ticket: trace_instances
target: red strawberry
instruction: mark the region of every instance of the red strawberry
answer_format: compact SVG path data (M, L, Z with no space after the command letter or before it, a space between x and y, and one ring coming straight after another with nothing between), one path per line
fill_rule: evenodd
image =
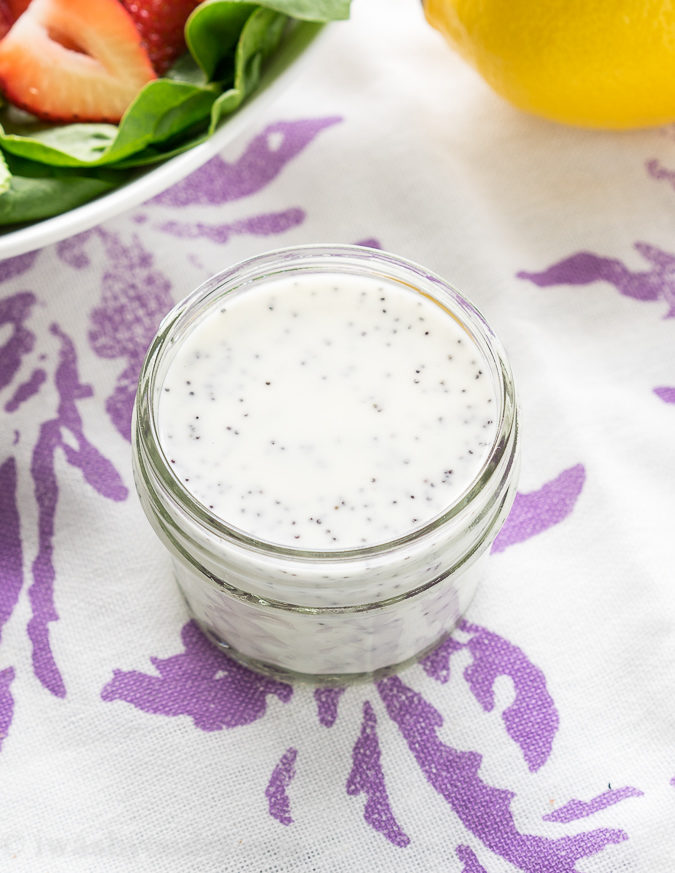
M33 0L0 43L0 87L9 101L42 118L52 121L104 121L117 122L143 85L156 77L132 20L118 0Z
M185 50L184 27L189 14L200 4L201 0L120 0L130 14L142 39L154 68L158 75L162 75Z
M9 17L9 13L2 2L0 2L0 40L8 32L11 27L13 22L11 18Z
M8 6L12 16L12 20L16 20L26 9L32 0L3 0L3 3Z
M15 21L25 10L29 4L31 0L0 0L0 38L2 38L9 30Z

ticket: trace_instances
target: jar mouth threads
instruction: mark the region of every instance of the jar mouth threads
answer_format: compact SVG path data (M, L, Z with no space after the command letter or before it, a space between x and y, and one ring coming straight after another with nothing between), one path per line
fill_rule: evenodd
M177 581L191 612L208 636L246 663L277 671L321 677L362 675L405 662L443 637L466 609L478 583L477 565L498 533L515 494L519 452L517 411L511 371L501 346L480 312L447 282L422 267L388 253L356 246L318 245L276 250L240 263L209 279L165 317L143 363L134 412L132 445L136 488L148 519L173 558ZM364 378L371 352L359 356L357 341L360 331L398 330L393 309L414 298L424 317L442 319L472 351L463 362L463 379L449 387L465 391L455 417L465 425L466 476L449 496L416 526L396 525L387 517L393 535L385 538L381 507L374 513L376 534L357 543L349 532L360 531L371 510L365 509L354 526L336 527L329 548L317 548L318 536L306 537L311 547L295 545L290 527L285 539L227 513L207 476L200 489L195 486L195 471L209 470L218 483L225 480L217 439L211 456L205 440L220 427L238 427L249 441L226 485L256 490L244 476L273 477L277 468L264 466L265 454L253 455L263 419L245 383L248 376L261 399L283 378L298 378L279 402L279 410L295 403L294 389L313 408L322 407L321 385L312 396L300 367L305 349L315 350L325 338L336 346L336 355L319 353L320 373L356 368L351 382L331 395L330 405L345 401L342 418L366 414L367 403L377 403L376 384ZM424 372L415 348L424 349L434 321L417 331L418 346L396 346L381 374L396 373L391 402L403 397L402 378L410 378L410 393L402 399L398 420L420 400L414 434L438 398L423 381L438 363L432 355ZM228 420L211 413L220 403L201 390L214 382L213 371L202 368L205 349L217 359L214 337L225 335L234 382L224 383ZM331 324L347 309L340 335L326 334L308 295L311 282L334 281L336 298L349 303L329 311ZM294 513L315 485L316 472L305 459L290 477L299 484L273 496ZM484 402L491 398L490 427L481 433L482 455L469 452L472 411L458 419L463 407ZM286 457L309 441L302 435L318 432L299 404L294 407L296 422L284 432ZM372 453L367 461L386 473L404 453L385 439L391 428L381 430L383 449ZM290 329L293 306L310 326L313 345L296 339L283 346L283 335ZM394 289L377 302L385 312L356 305L358 286ZM212 317L219 307L229 308L234 339L231 343ZM424 463L445 448L441 429L425 444ZM260 352L273 376L248 361L237 371L237 362ZM395 497L386 488L409 488L398 471L378 496ZM360 434L384 419L375 408ZM364 384L362 407L349 405ZM176 433L187 456L178 464ZM242 418L233 424L230 412L239 404ZM257 422L245 431L244 409ZM172 404L161 405L168 387L173 393ZM425 466L419 476L437 486ZM286 299L278 289L298 285ZM476 377L476 385L466 383L466 373ZM252 300L261 304L250 319Z

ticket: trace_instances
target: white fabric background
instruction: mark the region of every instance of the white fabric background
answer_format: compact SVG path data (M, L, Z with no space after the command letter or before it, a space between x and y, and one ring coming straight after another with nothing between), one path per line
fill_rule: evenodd
M558 523L489 557L488 577L466 617L516 646L542 673L560 721L549 757L533 772L501 720L515 693L508 677L496 678L494 709L484 712L461 673L471 662L468 649L453 655L450 681L440 684L415 665L400 677L443 715L437 736L447 745L479 754L482 782L514 793L510 809L519 832L553 840L600 828L622 829L628 838L578 861L512 863L470 831L425 776L372 684L349 688L341 698L333 727L320 726L311 688L297 686L288 702L269 695L266 714L247 725L204 732L186 715L160 715L100 695L116 669L155 675L150 659L178 655L186 616L164 555L133 494L128 444L104 410L125 360L99 357L90 342L91 317L116 258L95 233L81 243L91 262L78 270L55 245L41 251L30 268L2 283L3 298L28 289L38 298L28 324L38 339L1 403L37 365L49 373L39 393L3 418L1 459L16 458L24 576L23 592L3 630L0 668L14 667L13 716L0 750L0 854L3 870L135 873L394 870L453 873L666 871L675 865L675 720L672 691L675 666L673 523L675 516L675 405L659 399L652 389L675 384L672 265L654 278L661 299L646 301L620 294L608 281L540 287L516 274L540 272L581 250L619 261L633 273L652 269L633 245L642 240L664 253L675 253L675 192L668 179L649 175L647 161L675 169L675 136L671 130L611 133L567 129L520 114L491 93L424 22L419 4L402 0L355 0L352 21L333 26L284 94L222 157L233 164L270 124L339 116L342 120L324 128L260 191L225 203L182 207L150 203L104 224L106 234L128 248L135 238L153 262L127 271L160 273L176 301L209 275L246 256L286 244L373 240L442 274L478 303L508 348L519 390L523 429L521 493L535 492L575 465L584 465L584 485L570 512ZM57 620L49 625L52 652L66 684L65 698L50 693L33 673L29 635L31 566L37 551L38 508L29 466L40 423L57 411L55 373L59 344L48 326L57 321L76 345L80 380L93 385L93 396L76 402L87 437L116 468L130 493L125 501L106 500L57 449L55 469L60 489L53 534ZM367 699L373 706L389 807L411 843L398 847L364 820L365 795L349 796L345 789ZM295 227L265 236L233 229L225 242L172 236L161 228L167 222L226 224L297 208ZM296 772L287 789L293 823L285 826L269 814L265 790L275 765L288 748L297 748ZM575 822L546 822L541 817L575 798L590 802L612 786L641 792ZM476 858L469 861L456 847L469 846Z

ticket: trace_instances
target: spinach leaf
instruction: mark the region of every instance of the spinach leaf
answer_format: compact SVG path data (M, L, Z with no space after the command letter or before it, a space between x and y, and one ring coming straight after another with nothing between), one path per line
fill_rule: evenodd
M84 174L69 168L57 168L19 158L8 156L7 162L2 161L7 172L2 181L4 190L0 197L0 225L13 225L47 218L80 205L117 187L123 179L120 174L107 171L91 172Z

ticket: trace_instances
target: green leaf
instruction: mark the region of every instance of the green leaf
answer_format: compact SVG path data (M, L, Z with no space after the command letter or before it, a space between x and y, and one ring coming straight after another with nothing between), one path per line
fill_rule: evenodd
M99 124L48 125L32 119L13 121L14 114L0 112L1 133L0 146L6 151L21 157L53 166L70 167L101 166L120 161L148 147L161 145L200 121L208 118L218 92L216 85L201 87L175 80L159 79L147 84L138 95L125 114L119 126Z
M297 19L322 22L337 20L344 20L349 18L350 0L262 0L259 4Z
M0 195L1 195L8 191L10 187L12 175L4 157L0 152Z
M286 16L265 8L258 8L248 19L242 30L235 53L235 66L234 87L220 95L212 109L209 133L213 132L223 117L235 111L247 96L257 88L260 78L263 63L279 44L288 20Z
M207 0L192 12L185 26L186 42L191 54L204 71L208 79L225 79L226 69L231 58L238 36L247 20L257 7L275 11L294 19L322 22L349 18L349 0L260 0L258 4L239 0Z
M103 123L56 125L45 122L10 106L5 106L0 112L0 145L7 150L30 159L65 165L70 160L76 166L98 160L114 141L118 134L117 125Z
M104 171L95 171L85 174L69 169L51 167L19 158L10 158L8 164L3 161L5 176L2 182L4 189L0 197L0 225L11 225L44 219L81 205L117 187L122 180L119 175Z
M248 2L236 2L236 0L209 0L196 8L187 20L185 30L186 43L191 55L204 72L208 80L225 78L225 68L228 58L232 69L235 48L242 29L247 19L256 8L256 4Z
M165 78L179 81L199 86L203 86L208 84L208 80L203 70L197 63L194 57L188 51L178 58L172 66L168 69L164 75Z
M194 132L192 136L181 140L170 153L165 149L148 148L115 165L123 167L139 166L156 162L178 154L206 140L226 116L233 113L241 104L259 85L262 65L278 46L288 20L286 16L264 8L258 7L248 18L239 36L234 54L233 86L219 95L212 105L209 126Z

